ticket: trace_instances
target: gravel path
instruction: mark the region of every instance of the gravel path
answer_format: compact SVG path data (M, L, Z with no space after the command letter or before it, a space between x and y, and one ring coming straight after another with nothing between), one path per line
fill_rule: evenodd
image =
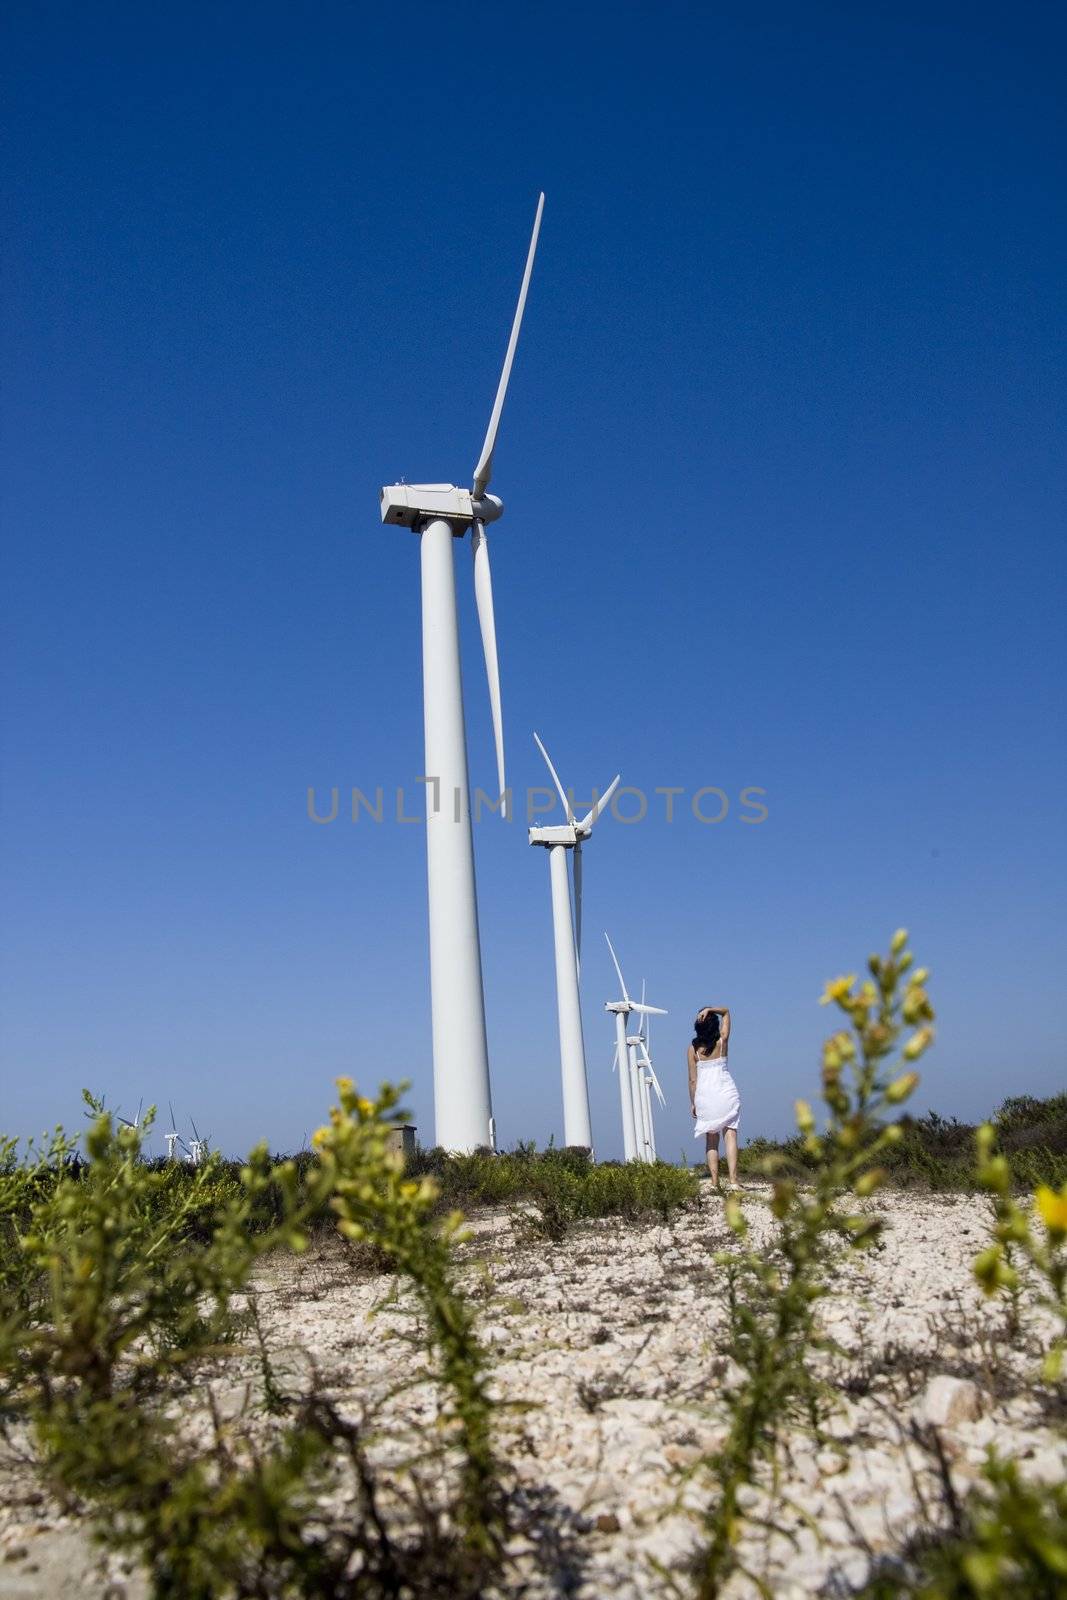
M714 1253L731 1245L719 1198L705 1188L698 1211L661 1228L596 1224L555 1245L530 1243L503 1214L476 1219L465 1253L468 1287L479 1299L483 1339L492 1347L498 1397L516 1405L504 1412L502 1446L534 1518L521 1567L531 1595L638 1600L668 1592L655 1565L677 1571L699 1543L694 1513L708 1501L709 1487L691 1469L723 1437L733 1370L719 1349L727 1315ZM920 1495L933 1498L930 1459L910 1435L911 1420L938 1422L957 1489L972 1483L992 1441L1031 1478L1060 1478L1066 1469L1064 1418L1034 1380L1043 1329L1039 1313L1027 1315L1027 1350L1005 1340L1002 1312L981 1299L969 1267L986 1234L989 1204L981 1197L889 1193L878 1205L890 1222L880 1249L845 1266L837 1292L823 1304L826 1327L851 1357L827 1358L840 1401L822 1446L794 1437L777 1506L749 1497L752 1511L770 1516L777 1531L746 1539L742 1558L780 1600L847 1594L882 1553L896 1549L916 1524ZM390 1280L353 1274L348 1259L327 1248L298 1261L267 1263L257 1286L263 1324L283 1374L299 1381L311 1357L344 1406L392 1405L398 1426L432 1424L433 1398L425 1388L388 1400L399 1376L413 1370L410 1317L396 1308L377 1309ZM0 1467L0 1600L76 1593L88 1600L138 1600L147 1592L140 1575L99 1554L76 1518L64 1518L25 1465ZM771 1224L760 1188L747 1191L754 1241L769 1237ZM240 1403L242 1373L230 1371L218 1387L223 1403ZM736 1575L725 1593L734 1600L758 1593L751 1580Z

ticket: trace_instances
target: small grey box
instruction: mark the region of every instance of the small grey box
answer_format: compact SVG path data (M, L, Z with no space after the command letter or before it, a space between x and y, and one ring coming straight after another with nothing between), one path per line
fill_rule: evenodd
M415 1125L405 1124L390 1131L388 1138L389 1150L399 1151L406 1161L414 1155L416 1148L416 1139L417 1129Z

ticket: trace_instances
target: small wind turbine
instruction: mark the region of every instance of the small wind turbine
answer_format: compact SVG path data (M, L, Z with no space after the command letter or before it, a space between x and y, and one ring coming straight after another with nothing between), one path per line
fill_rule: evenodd
M617 775L602 797L597 798L585 817L579 821L544 745L535 731L534 738L548 768L568 819L565 825L529 828L529 844L546 848L549 857L553 920L565 1145L592 1148L591 1127L579 988L582 915L582 845L610 800L621 778ZM573 922L567 864L567 851L572 852L574 904Z
M605 931L605 935L622 991L622 1000L604 1003L606 1011L614 1014L616 1027L616 1060L619 1072L620 1096L624 1141L624 1154L627 1161L644 1158L639 1145L639 1132L642 1128L643 1118L640 1109L640 1089L631 1065L627 1024L630 1013L636 1013L642 1016L667 1014L664 1009L633 1001L629 996L619 962L609 937Z
M174 1148L176 1143L184 1143L175 1128L175 1118L172 1105L168 1100L168 1108L170 1115L170 1130L163 1135L167 1148L166 1161L174 1161Z
M120 1116L117 1108L115 1113L117 1121L127 1127L138 1129L140 1128L141 1117L143 1106L143 1096L139 1101L137 1113L135 1119L131 1120Z
M655 1092L661 1106L665 1106L665 1098L650 1057L650 1039L651 1015L645 1015L636 1035L628 1038L628 1044L631 1048L631 1067L640 1090L640 1106L643 1122L643 1145L646 1159L652 1163L657 1159L651 1093ZM642 1000L646 990L642 982Z
M487 493L500 421L526 301L544 207L544 194L539 199L523 277L497 392L470 491L450 484L392 484L381 489L381 521L408 527L420 535L421 563L427 862L436 1141L447 1150L466 1152L494 1141L478 922L452 543L471 529L475 595L489 685L501 810L508 814L498 661L486 525L502 515L502 500Z
M209 1151L209 1139L200 1137L194 1120L190 1117L194 1138L188 1142L189 1160L194 1167L200 1165L206 1157Z

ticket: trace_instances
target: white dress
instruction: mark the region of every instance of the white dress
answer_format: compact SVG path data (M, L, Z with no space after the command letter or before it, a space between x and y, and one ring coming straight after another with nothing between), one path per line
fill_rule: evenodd
M730 1072L725 1058L705 1059L697 1057L697 1080L694 1099L696 1114L694 1136L698 1137L708 1133L718 1133L728 1129L737 1129L740 1116L740 1098L736 1084Z

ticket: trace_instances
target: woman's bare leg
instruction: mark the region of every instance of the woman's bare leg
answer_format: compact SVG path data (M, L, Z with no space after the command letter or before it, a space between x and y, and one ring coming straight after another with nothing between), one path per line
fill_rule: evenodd
M736 1129L731 1128L724 1130L725 1151L728 1167L729 1180L731 1184L738 1184L738 1146Z
M717 1132L708 1132L706 1136L706 1157L708 1169L713 1183L717 1185L719 1180L719 1136Z

